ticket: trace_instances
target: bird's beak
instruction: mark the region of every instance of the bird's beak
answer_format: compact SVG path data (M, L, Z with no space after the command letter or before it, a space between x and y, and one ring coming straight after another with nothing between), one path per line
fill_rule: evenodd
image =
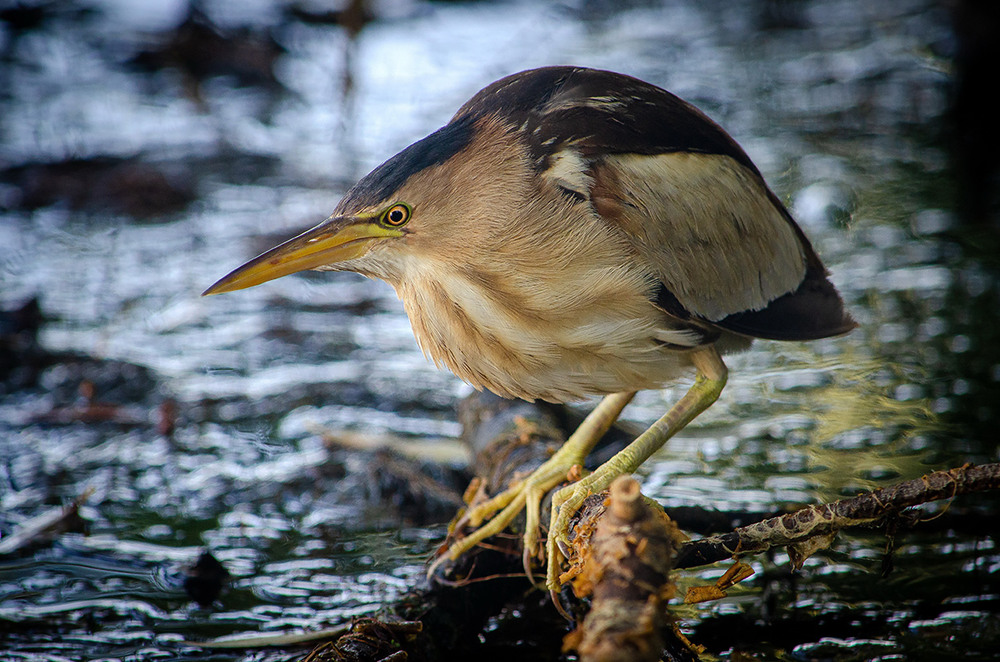
M332 217L313 228L269 250L239 267L215 283L204 292L203 296L234 291L254 286L290 274L361 257L366 254L371 243L380 239L403 236L403 232L397 229L384 227L371 218L347 217Z

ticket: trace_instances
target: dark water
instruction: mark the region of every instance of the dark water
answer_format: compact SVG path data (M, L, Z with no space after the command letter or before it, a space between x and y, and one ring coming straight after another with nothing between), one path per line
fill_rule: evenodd
M996 235L964 221L953 162L957 139L946 129L956 41L948 12L930 0L801 2L382 3L354 40L343 26L308 20L281 2L204 2L215 32L242 40L243 56L186 58L167 44L187 12L185 3L94 2L6 4L0 37L0 308L13 309L37 295L45 318L37 341L50 360L9 375L0 394L0 535L92 489L82 513L90 531L60 535L52 544L0 558L0 657L19 660L288 659L290 652L203 652L183 642L227 635L299 632L335 626L380 607L419 582L425 557L441 537L448 507L420 511L386 497L367 452L329 445L329 439L434 441L426 472L440 477L464 466L453 405L469 389L423 360L390 287L349 274L300 275L226 297L199 298L201 290L259 250L327 216L352 181L401 148L444 123L469 95L501 75L543 64L572 63L622 71L662 85L706 110L745 147L821 253L861 326L849 337L806 344L763 343L730 361L731 381L720 402L644 466L644 491L664 503L769 512L782 505L829 500L967 462L996 462L1000 366ZM995 550L996 499L981 495L950 504L982 525L900 535L893 574L881 579L883 535L844 535L791 581L784 553L754 561L759 576L724 602L677 609L687 632L713 654L728 657L735 624L753 622L759 629L743 647L770 659L989 659L1000 644L1000 559ZM177 577L206 548L233 574L231 589L207 609L188 600ZM684 391L643 392L625 414L637 424L652 421ZM681 585L702 583L721 569L682 575ZM42 8L38 21L21 19L32 6Z

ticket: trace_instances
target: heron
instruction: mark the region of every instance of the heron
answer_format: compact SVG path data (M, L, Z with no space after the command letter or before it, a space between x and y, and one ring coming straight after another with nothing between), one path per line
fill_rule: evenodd
M523 510L525 557L541 553L540 505L544 495L579 475L554 493L545 545L547 587L557 591L571 517L589 494L606 489L617 476L632 472L717 399L729 375L722 356L747 349L754 340L806 341L842 335L857 327L813 246L744 150L704 112L660 87L623 74L581 67L553 66L516 73L488 85L460 107L447 124L382 163L350 189L325 221L236 268L205 291L205 295L234 291L304 270L351 271L390 283L401 300L423 353L474 387L509 398L565 402L604 396L560 449L531 474L468 510L466 517L475 530L451 544L445 557L454 559L505 528ZM587 455L639 390L659 389L693 373L693 385L667 412L620 452L589 474L579 471Z

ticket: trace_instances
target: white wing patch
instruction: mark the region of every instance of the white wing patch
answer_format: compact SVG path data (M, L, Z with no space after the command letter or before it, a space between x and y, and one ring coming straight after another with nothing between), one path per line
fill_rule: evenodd
M549 167L541 174L558 187L574 192L585 198L589 198L590 189L593 181L587 172L588 166L582 157L574 150L570 148L564 148L550 156Z

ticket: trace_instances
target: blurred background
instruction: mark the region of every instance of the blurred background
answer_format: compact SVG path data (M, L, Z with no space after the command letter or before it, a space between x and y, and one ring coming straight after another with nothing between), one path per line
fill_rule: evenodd
M467 477L454 406L470 389L424 361L391 287L350 274L304 274L224 297L200 298L200 292L244 260L327 217L348 187L374 166L443 124L472 93L503 75L546 64L575 64L615 70L661 85L705 110L742 144L820 252L861 327L847 338L804 344L763 343L730 361L730 383L719 403L643 467L643 490L666 505L761 512L834 499L962 463L996 461L1000 395L1000 195L998 122L991 98L1000 61L1000 4L973 0L592 0L481 2L402 0L0 0L0 650L10 659L291 659L289 651L202 653L184 640L321 629L373 611L417 584ZM1000 562L996 498L984 494L925 509L939 521L897 536L893 572L882 577L885 535L846 534L792 577L784 553L754 560L758 575L725 601L676 610L685 633L721 659L992 659L1000 645ZM183 586L203 550L228 569L228 590L197 602ZM87 499L65 531L22 543L14 537L85 494ZM641 394L625 417L639 425L653 421L687 386ZM484 660L514 644L485 633ZM682 576L681 583L713 581L721 568Z

